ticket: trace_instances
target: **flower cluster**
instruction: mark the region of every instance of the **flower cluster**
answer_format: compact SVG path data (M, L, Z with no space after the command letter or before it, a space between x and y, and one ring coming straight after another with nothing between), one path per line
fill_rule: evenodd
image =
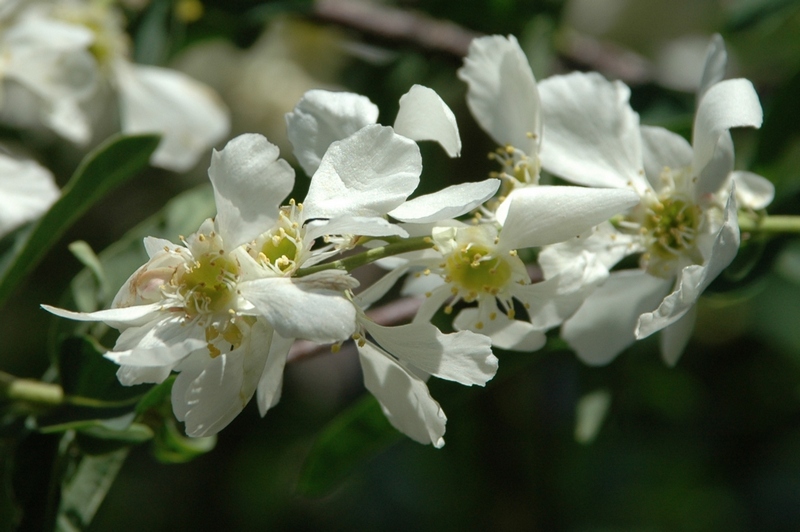
M335 346L353 338L358 351L365 383L395 427L419 442L443 446L446 417L425 384L432 375L466 385L485 385L499 366L491 347L529 351L543 347L548 330L561 326L562 336L587 363L605 363L634 340L664 330L663 353L668 363L675 363L691 331L694 303L711 281L730 263L739 246L737 208L763 209L771 199L769 187L758 175L734 172L730 128L761 125L761 108L752 85L744 79L722 81L725 52L719 37L712 42L697 105L692 145L665 129L643 126L628 103L628 87L595 74L556 76L537 84L516 39L495 36L475 39L459 75L468 85L467 103L477 121L500 147L489 158L500 166L485 180L461 184L409 199L420 182L422 162L417 142L434 140L452 157L460 155L461 142L453 113L432 89L416 85L402 97L393 127L378 124L378 108L362 95L317 90L308 92L286 119L295 156L311 180L305 201L286 200L294 185L294 171L263 136L240 135L213 155L209 171L218 214L178 244L154 238L144 240L150 259L129 278L107 310L79 313L47 306L48 311L70 319L104 322L122 331L116 344L105 356L120 365L118 377L124 385L164 381L173 371L178 373L172 389L173 410L191 436L213 435L229 423L254 395L262 415L279 400L286 356L295 338ZM389 327L372 322L365 312L404 277L403 294L420 296L422 303L411 323ZM388 272L371 286L361 288L349 270L374 260ZM431 323L439 311L452 316L453 332L442 331ZM542 171L583 186L541 184ZM638 269L614 269L620 259L637 254ZM522 260L536 250L543 279Z

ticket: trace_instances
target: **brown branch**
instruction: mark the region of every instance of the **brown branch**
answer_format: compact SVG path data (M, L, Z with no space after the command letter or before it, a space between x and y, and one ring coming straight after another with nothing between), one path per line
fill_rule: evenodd
M336 24L389 40L409 42L428 50L439 51L461 57L466 55L470 42L481 34L464 28L450 21L438 20L419 12L350 0L316 0L312 12L318 19Z

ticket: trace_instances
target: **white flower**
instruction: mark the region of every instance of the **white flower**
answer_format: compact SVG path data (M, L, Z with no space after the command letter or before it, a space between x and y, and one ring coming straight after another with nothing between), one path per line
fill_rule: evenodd
M52 2L27 2L5 21L7 27L0 38L0 71L8 91L10 81L19 84L34 98L38 116L27 116L29 109L5 98L2 105L4 118L13 123L29 127L39 121L60 135L78 144L85 144L92 139L92 121L89 110L109 84L118 93L121 127L124 133L160 133L164 138L151 159L154 165L177 171L184 171L192 167L206 150L224 137L229 129L228 112L211 89L178 72L158 67L135 65L128 58L128 42L120 15L106 2L90 0L59 0Z
M587 249L609 268L627 255L641 253L640 270L613 272L608 282L592 294L574 316L563 325L562 335L584 361L594 364L605 364L633 341L663 330L661 347L665 361L674 365L683 350L693 327L695 302L702 292L732 260L739 247L736 195L732 181L745 185L738 198L753 208L763 208L771 198L771 185L754 174L733 174L733 148L729 128L761 125L762 110L751 83L743 79L720 81L724 67L724 50L718 37L710 47L694 122L692 146L681 137L661 128L640 126L638 116L628 105L629 89L620 82L608 82L597 74L574 74L549 78L539 84L546 127L541 153L543 168L578 184L597 187L616 187L634 189L641 199L633 210L577 240L547 248L539 255L546 277L558 272Z
M602 267L597 267L590 256L575 261L558 276L543 282L532 284L526 268L517 255L517 250L560 242L581 233L636 203L638 199L632 191L583 189L576 187L537 186L518 189L497 211L497 222L469 225L453 221L442 221L427 229L432 236L433 249L393 258L393 271L358 296L357 302L368 305L380 298L399 277L410 270L418 270L417 276L434 279L424 285L426 300L415 318L418 323L429 321L437 309L446 304L445 312L450 313L457 301L476 302L478 307L462 310L453 323L457 329L467 329L489 335L496 347L529 351L540 348L545 340L543 331L558 325L579 306L587 290L602 280L608 272ZM528 313L527 321L515 320L514 300L520 301ZM419 293L412 289L406 293Z
M46 212L53 203L58 199L60 192L54 181L52 174L45 168L33 161L14 158L8 155L0 153L0 237L4 236L21 225L36 219Z

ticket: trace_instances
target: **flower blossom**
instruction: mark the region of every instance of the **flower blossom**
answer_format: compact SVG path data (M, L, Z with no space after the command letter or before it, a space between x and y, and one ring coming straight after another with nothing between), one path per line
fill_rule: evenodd
M0 237L4 236L23 224L35 220L45 213L54 202L59 198L60 192L51 173L45 168L33 161L16 158L6 154L0 153Z
M329 231L370 230L382 235L395 232L379 215L402 201L416 186L421 168L417 144L376 124L330 147L312 181L306 203L280 206L294 185L294 171L279 157L277 148L259 135L241 135L213 155L209 175L213 186L218 214L179 245L151 237L144 241L150 260L133 274L117 294L110 309L86 314L44 306L50 312L72 319L104 322L122 331L115 348L105 356L121 366L117 376L124 385L162 381L173 371L179 372L171 393L176 416L185 422L189 436L213 434L228 424L242 409L255 392L262 416L278 400L286 356L294 337L327 344L348 339L356 328L356 310L345 294L358 283L345 272L332 269L303 277L292 276L302 266L317 263L327 250L311 250L314 241ZM366 174L373 187L351 188ZM341 193L355 201L335 204ZM338 218L318 221L336 209ZM381 163L373 166L375 153Z
M536 83L515 38L486 37L474 40L459 76L469 84L467 102L477 121L502 147L493 155L502 163L503 171L491 174L504 179L504 197L479 211L482 215L473 226L450 220L479 206L471 202L468 209L423 217L411 217L405 214L421 208L429 199L425 196L411 200L389 214L405 222L434 224L426 229L434 244L433 249L404 255L405 262L392 261L395 270L361 296L361 300L377 298L402 275L411 270L426 278L423 291L427 297L414 322L428 322L439 307L445 306L445 312L450 313L457 302L477 303L477 308L463 309L453 322L456 329L480 332L490 336L494 346L510 349L536 350L545 342L544 331L560 324L580 303L586 288L599 282L605 274L604 269L593 267L591 259L575 261L572 269L555 279L534 284L516 250L560 242L583 232L636 203L637 197L629 191L592 190L569 187L538 186L539 176L538 149L542 128ZM516 319L515 300L522 304L528 315L527 321ZM420 293L411 285L407 285L406 293ZM499 185L495 178L487 182ZM460 186L477 186L479 182Z
M613 271L608 281L590 295L581 308L562 327L562 337L574 348L581 359L590 364L606 364L633 341L660 331L663 360L673 365L682 353L694 325L695 303L702 292L734 258L739 247L738 207L763 208L771 199L771 184L755 174L733 172L734 153L729 130L736 127L760 127L763 112L752 84L744 79L723 80L726 51L718 35L710 46L698 97L691 145L681 137L662 128L639 125L639 116L629 107L629 89L620 82L609 82L596 73L550 77L539 84L546 130L541 152L543 168L572 182L586 186L634 189L640 200L632 210L602 225L590 234L544 250L539 256L546 277L557 274L577 256L590 251L609 269L627 255L640 254L640 268Z
M64 138L82 146L92 140L92 115L98 114L98 101L103 101L110 89L117 94L122 133L160 133L163 139L150 160L154 165L177 171L185 171L192 167L207 149L224 138L229 129L228 112L211 89L179 72L164 68L134 64L129 59L129 41L123 30L122 16L107 3L99 0L64 0L42 1L35 0L14 6L0 14L5 28L0 39L0 70L3 82L2 119L17 126L30 127L42 124Z

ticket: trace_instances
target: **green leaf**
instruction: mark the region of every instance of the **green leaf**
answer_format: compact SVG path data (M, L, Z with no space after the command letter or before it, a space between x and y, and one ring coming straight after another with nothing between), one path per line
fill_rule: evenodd
M93 338L86 336L77 336L64 339L58 353L57 363L61 384L64 391L64 406L39 418L38 423L42 432L54 432L67 428L76 428L69 424L80 421L113 418L133 412L138 401L149 389L149 385L122 386L115 375L119 366L103 357L105 350L96 343Z
M41 259L47 251L74 222L99 199L147 166L150 156L158 145L160 137L156 135L114 136L86 156L62 191L62 196L38 222L17 243L14 250L0 267L0 304L4 301Z
M300 474L296 490L300 494L312 497L322 496L332 491L359 465L370 459L402 438L402 434L393 427L386 418L377 400L373 396L368 395L340 414L325 427L313 445Z
M62 483L61 498L57 516L56 529L60 531L82 531L88 527L111 486L123 463L128 453L128 449L124 448L110 453L97 456L86 455L82 457L73 474Z

